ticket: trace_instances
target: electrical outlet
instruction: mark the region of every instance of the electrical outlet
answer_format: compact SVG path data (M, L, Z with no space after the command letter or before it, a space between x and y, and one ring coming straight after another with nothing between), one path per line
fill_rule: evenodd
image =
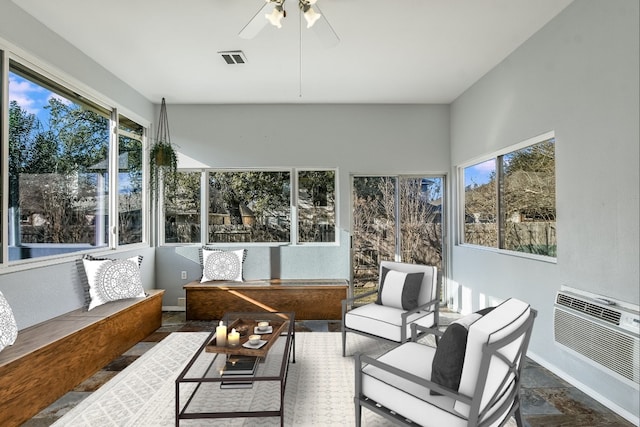
M181 278L182 280L186 280L187 278L187 273L186 271L182 271L181 274Z

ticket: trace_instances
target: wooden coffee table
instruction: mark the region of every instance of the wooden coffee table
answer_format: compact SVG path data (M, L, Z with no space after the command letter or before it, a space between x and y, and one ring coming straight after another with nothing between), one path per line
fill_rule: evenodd
M237 347L218 346L215 330L210 333L175 381L176 427L181 420L190 419L221 418L279 417L284 426L284 398L289 362L295 363L295 313L231 312L225 314L222 320L229 333L232 328L246 329L246 334L240 337L240 343ZM260 358L254 373L223 375L227 362L234 358L252 356ZM259 333L264 344L258 348L247 343L248 336L255 332ZM266 331L256 330L258 321L268 321L272 329Z

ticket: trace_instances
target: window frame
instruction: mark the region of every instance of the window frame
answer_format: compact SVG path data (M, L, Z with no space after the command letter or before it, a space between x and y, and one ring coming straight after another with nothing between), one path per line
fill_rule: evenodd
M148 213L142 215L142 241L128 244L119 244L118 228L119 224L118 203L118 172L118 116L121 115L143 127L142 154L143 195L142 202L142 212L148 212L149 198L147 194L148 179L147 152L148 140L147 136L151 121L143 119L138 115L108 100L101 94L84 85L72 77L48 71L51 67L33 58L29 58L23 53L17 54L12 46L1 44L0 49L0 97L1 101L0 112L0 150L3 154L0 169L0 184L2 185L0 215L1 226L0 249L0 274L69 262L87 253L100 254L127 251L150 246L149 234L150 220ZM107 160L109 167L109 221L107 234L109 243L105 246L63 253L9 261L7 222L9 218L8 209L8 181L9 125L8 121L9 91L9 73L13 72L14 64L22 70L27 70L27 74L41 77L48 83L54 84L61 92L74 95L73 101L80 100L93 105L107 114L109 140ZM26 79L49 90L47 86L28 78Z
M294 168L292 171L292 196L291 200L292 208L292 216L291 239L294 245L305 246L321 246L334 245L339 243L339 233L338 222L339 202L338 185L339 181L337 168ZM300 190L299 178L300 172L325 172L332 171L334 174L334 225L334 240L325 242L311 242L301 241L300 237L299 222L299 188Z
M161 203L159 203L159 212L157 218L159 226L158 229L158 236L159 246L176 246L199 245L203 245L208 230L203 229L203 224L205 223L208 210L208 206L203 203L204 200L208 200L208 183L207 178L208 172L204 169L185 168L176 170L179 173L185 173L200 174L200 210L199 214L200 218L200 242L166 242L166 233L165 229L166 225L167 210L167 202L164 200L165 192L163 187L162 192Z
M222 247L253 246L334 246L340 245L339 234L339 197L338 193L339 183L339 169L334 167L315 167L271 168L248 167L250 168L205 168L201 169L187 168L179 168L178 172L201 172L201 243L182 243L166 242L164 232L165 223L164 200L157 219L158 223L158 246L172 247L190 245L214 245ZM210 172L288 172L290 177L289 185L290 191L290 210L291 222L289 232L290 237L288 241L276 242L212 242L208 240L209 214L209 176ZM335 233L334 240L329 242L300 242L298 238L298 175L300 171L334 171L335 205Z
M495 174L501 174L502 164L498 160L507 155L523 149L552 139L557 143L557 139L554 131L549 131L491 153L460 164L456 168L456 172L458 193L457 198L457 220L456 245L458 246L476 249L551 263L557 263L557 240L556 243L556 256L543 255L517 251L503 248L504 236L502 232L504 228L504 221L500 213L502 202L500 193L496 187L496 224L498 236L497 237L498 242L496 247L488 246L466 242L465 239L465 221L466 217L465 194L465 169L472 166L491 160L496 162ZM556 194L556 226L557 224L557 192ZM555 177L557 183L557 166L555 169ZM497 177L495 182L499 182L500 177ZM554 161L556 156L554 148Z

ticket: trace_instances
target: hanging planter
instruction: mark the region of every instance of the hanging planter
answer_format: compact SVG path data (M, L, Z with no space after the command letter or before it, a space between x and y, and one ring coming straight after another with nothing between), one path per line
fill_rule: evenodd
M149 152L150 170L150 182L152 191L157 198L160 183L164 184L164 188L175 189L177 178L177 153L171 143L169 129L165 98L162 98L159 118L155 141L151 147Z

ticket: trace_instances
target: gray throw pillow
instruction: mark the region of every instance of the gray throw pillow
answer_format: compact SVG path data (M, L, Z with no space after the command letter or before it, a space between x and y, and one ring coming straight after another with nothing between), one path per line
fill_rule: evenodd
M432 363L432 368L431 381L452 390L457 391L459 387L465 355L468 332L470 325L482 317L482 314L476 313L472 313L456 321L449 325L440 339ZM441 394L432 390L430 395L439 395Z
M397 271L382 267L378 296L375 302L377 304L408 310L415 309L418 305L418 299L424 275L424 273L406 273Z

